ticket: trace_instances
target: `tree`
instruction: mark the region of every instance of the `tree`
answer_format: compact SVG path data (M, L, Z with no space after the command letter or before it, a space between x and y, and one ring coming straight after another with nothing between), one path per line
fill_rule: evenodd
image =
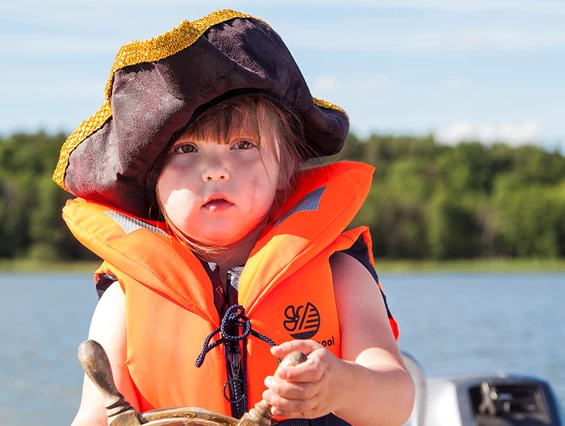
M478 257L481 250L481 229L472 207L473 201L461 199L463 193L456 197L449 192L440 190L435 195L430 204L428 215L428 240L431 257L439 260L444 259Z
M511 255L519 257L546 257L555 258L563 254L563 219L565 212L564 201L551 186L545 185L533 184L528 186L515 188L511 191L498 190L494 200L497 212L497 228L504 241ZM504 180L499 187L504 188Z

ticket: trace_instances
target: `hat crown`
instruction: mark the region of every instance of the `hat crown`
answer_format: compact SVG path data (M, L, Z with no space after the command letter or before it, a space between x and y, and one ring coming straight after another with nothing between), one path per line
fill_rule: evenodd
M119 208L140 217L147 217L154 202L153 188L147 186L148 176L161 153L182 131L194 117L196 111L236 93L261 93L273 98L295 113L304 125L306 142L314 156L330 155L340 151L349 128L349 121L344 111L332 104L313 98L299 68L281 38L266 22L247 14L225 8L191 22L185 21L168 32L149 39L128 43L121 47L114 62L106 87L106 100L98 112L81 124L68 138L62 148L60 158L53 177L57 184L77 196Z

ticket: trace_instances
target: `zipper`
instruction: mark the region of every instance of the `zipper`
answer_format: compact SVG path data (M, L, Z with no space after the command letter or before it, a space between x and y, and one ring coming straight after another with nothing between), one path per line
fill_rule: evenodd
M229 400L231 404L232 412L232 416L235 418L240 418L247 411L247 407L245 405L246 399L243 390L243 383L241 363L242 358L238 343L230 343L225 345L226 351L226 358L228 370L228 374Z
M240 379L241 363L241 356L239 352L239 351L235 352L230 352L229 355L229 360L231 368L231 372L232 378L235 378Z

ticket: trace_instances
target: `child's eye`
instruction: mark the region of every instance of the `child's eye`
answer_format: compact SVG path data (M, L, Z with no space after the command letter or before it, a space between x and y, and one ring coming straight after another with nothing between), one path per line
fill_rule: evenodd
M234 149L241 149L245 150L250 149L255 147L255 144L254 144L250 141L243 139L244 140L240 140L233 144L232 147Z
M180 154L188 153L197 152L197 147L191 144L183 144L181 145L177 145L177 146L173 148L173 153Z

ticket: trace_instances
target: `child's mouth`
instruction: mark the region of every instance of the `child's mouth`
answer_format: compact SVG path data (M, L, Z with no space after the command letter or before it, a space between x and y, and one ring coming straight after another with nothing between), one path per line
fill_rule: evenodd
M222 198L214 198L209 201L205 203L202 207L203 208L211 212L222 211L226 210L233 206L233 203Z

